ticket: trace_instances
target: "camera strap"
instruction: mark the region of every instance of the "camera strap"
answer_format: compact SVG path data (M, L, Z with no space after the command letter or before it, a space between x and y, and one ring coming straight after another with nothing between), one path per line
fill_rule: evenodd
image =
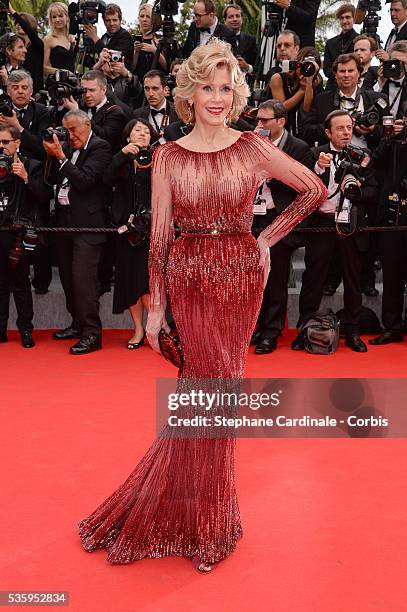
M403 89L403 87L399 87L397 93L392 102L389 106L389 110L390 112L393 108L395 104L400 97ZM389 90L390 88L390 83L389 85Z

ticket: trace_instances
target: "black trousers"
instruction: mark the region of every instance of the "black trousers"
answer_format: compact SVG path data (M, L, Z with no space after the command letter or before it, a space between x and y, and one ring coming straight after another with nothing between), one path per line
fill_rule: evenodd
M361 274L363 254L357 246L355 236L351 236L343 238L334 233L310 234L306 236L305 255L305 270L302 277L302 284L299 301L299 319L297 323L297 328L304 323L310 315L318 309L322 298L325 281L336 245L338 247L343 275L344 291L344 308L345 312L343 326L346 334L358 333L362 303L361 282ZM334 216L316 213L312 225L318 227L328 226L335 227Z
M257 324L257 329L261 334L261 338L269 338L278 337L283 330L287 312L288 290L288 283L289 277L291 256L295 249L285 244L284 241L280 241L270 249L270 272L266 286L264 290L262 305L260 311Z
M406 276L407 258L407 232L394 231L396 232L381 232L378 239L379 245L379 250L382 264L383 280L382 315L382 321L386 330L391 331L404 332L403 326L404 286Z
M15 245L16 236L16 232L0 232L0 331L6 331L8 322L10 295L13 294L17 312L17 326L20 332L25 331L30 331L34 328L32 322L33 316L33 302L29 274L29 258L26 251L23 250L20 261L13 270L10 265L9 256L11 248Z
M82 234L61 234L56 236L56 246L61 283L65 294L67 311L71 314L73 327L79 330L83 336L95 335L100 338L102 329L101 321L99 315L99 291L98 274L103 244L89 244ZM62 225L60 219L58 224Z

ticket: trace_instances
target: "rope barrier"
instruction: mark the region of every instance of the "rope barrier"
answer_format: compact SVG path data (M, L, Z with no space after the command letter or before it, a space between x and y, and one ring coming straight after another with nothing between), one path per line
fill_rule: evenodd
M22 226L34 230L39 233L118 233L116 228L108 228L68 227L40 227L25 225ZM368 226L364 227L359 227L354 230L358 233L367 232L407 231L407 226ZM300 228L295 228L290 231L301 233L332 233L337 231L335 227L302 227ZM14 231L19 228L11 226L0 226L0 231Z

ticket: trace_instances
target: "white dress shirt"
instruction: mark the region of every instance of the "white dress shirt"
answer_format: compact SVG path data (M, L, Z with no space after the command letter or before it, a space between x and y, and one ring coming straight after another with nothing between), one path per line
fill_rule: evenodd
M341 193L339 189L335 195L329 199L327 199L320 205L319 210L321 213L330 214L335 213L336 209L339 204L339 201ZM328 186L328 198L338 189L338 185L334 179L336 169L336 165L332 159L330 166L330 174ZM327 170L320 167L316 161L314 169L316 174L320 176ZM330 153L336 152L340 153L341 152L330 144ZM344 203L346 203L349 201L345 198Z
M64 178L58 193L58 203L63 206L70 206L69 193L70 187L68 178L64 176ZM90 132L89 136L85 145L82 149L78 149L73 152L70 162L75 165L82 150L86 150L87 147L92 136L92 132ZM69 159L60 160L60 168L62 168Z
M213 25L210 28L210 32L200 32L199 45L200 46L206 45L214 34L214 32L218 23L218 21L217 17L215 17L215 21Z

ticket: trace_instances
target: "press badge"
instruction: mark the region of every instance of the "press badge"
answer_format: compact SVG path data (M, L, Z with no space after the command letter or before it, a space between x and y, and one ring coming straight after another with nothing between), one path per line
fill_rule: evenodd
M254 202L253 210L253 214L258 215L265 215L267 211L266 206L266 200L262 198L257 198Z
M58 201L60 205L65 206L69 206L70 204L69 198L68 196L70 187L68 183L64 183L61 187L58 193Z

